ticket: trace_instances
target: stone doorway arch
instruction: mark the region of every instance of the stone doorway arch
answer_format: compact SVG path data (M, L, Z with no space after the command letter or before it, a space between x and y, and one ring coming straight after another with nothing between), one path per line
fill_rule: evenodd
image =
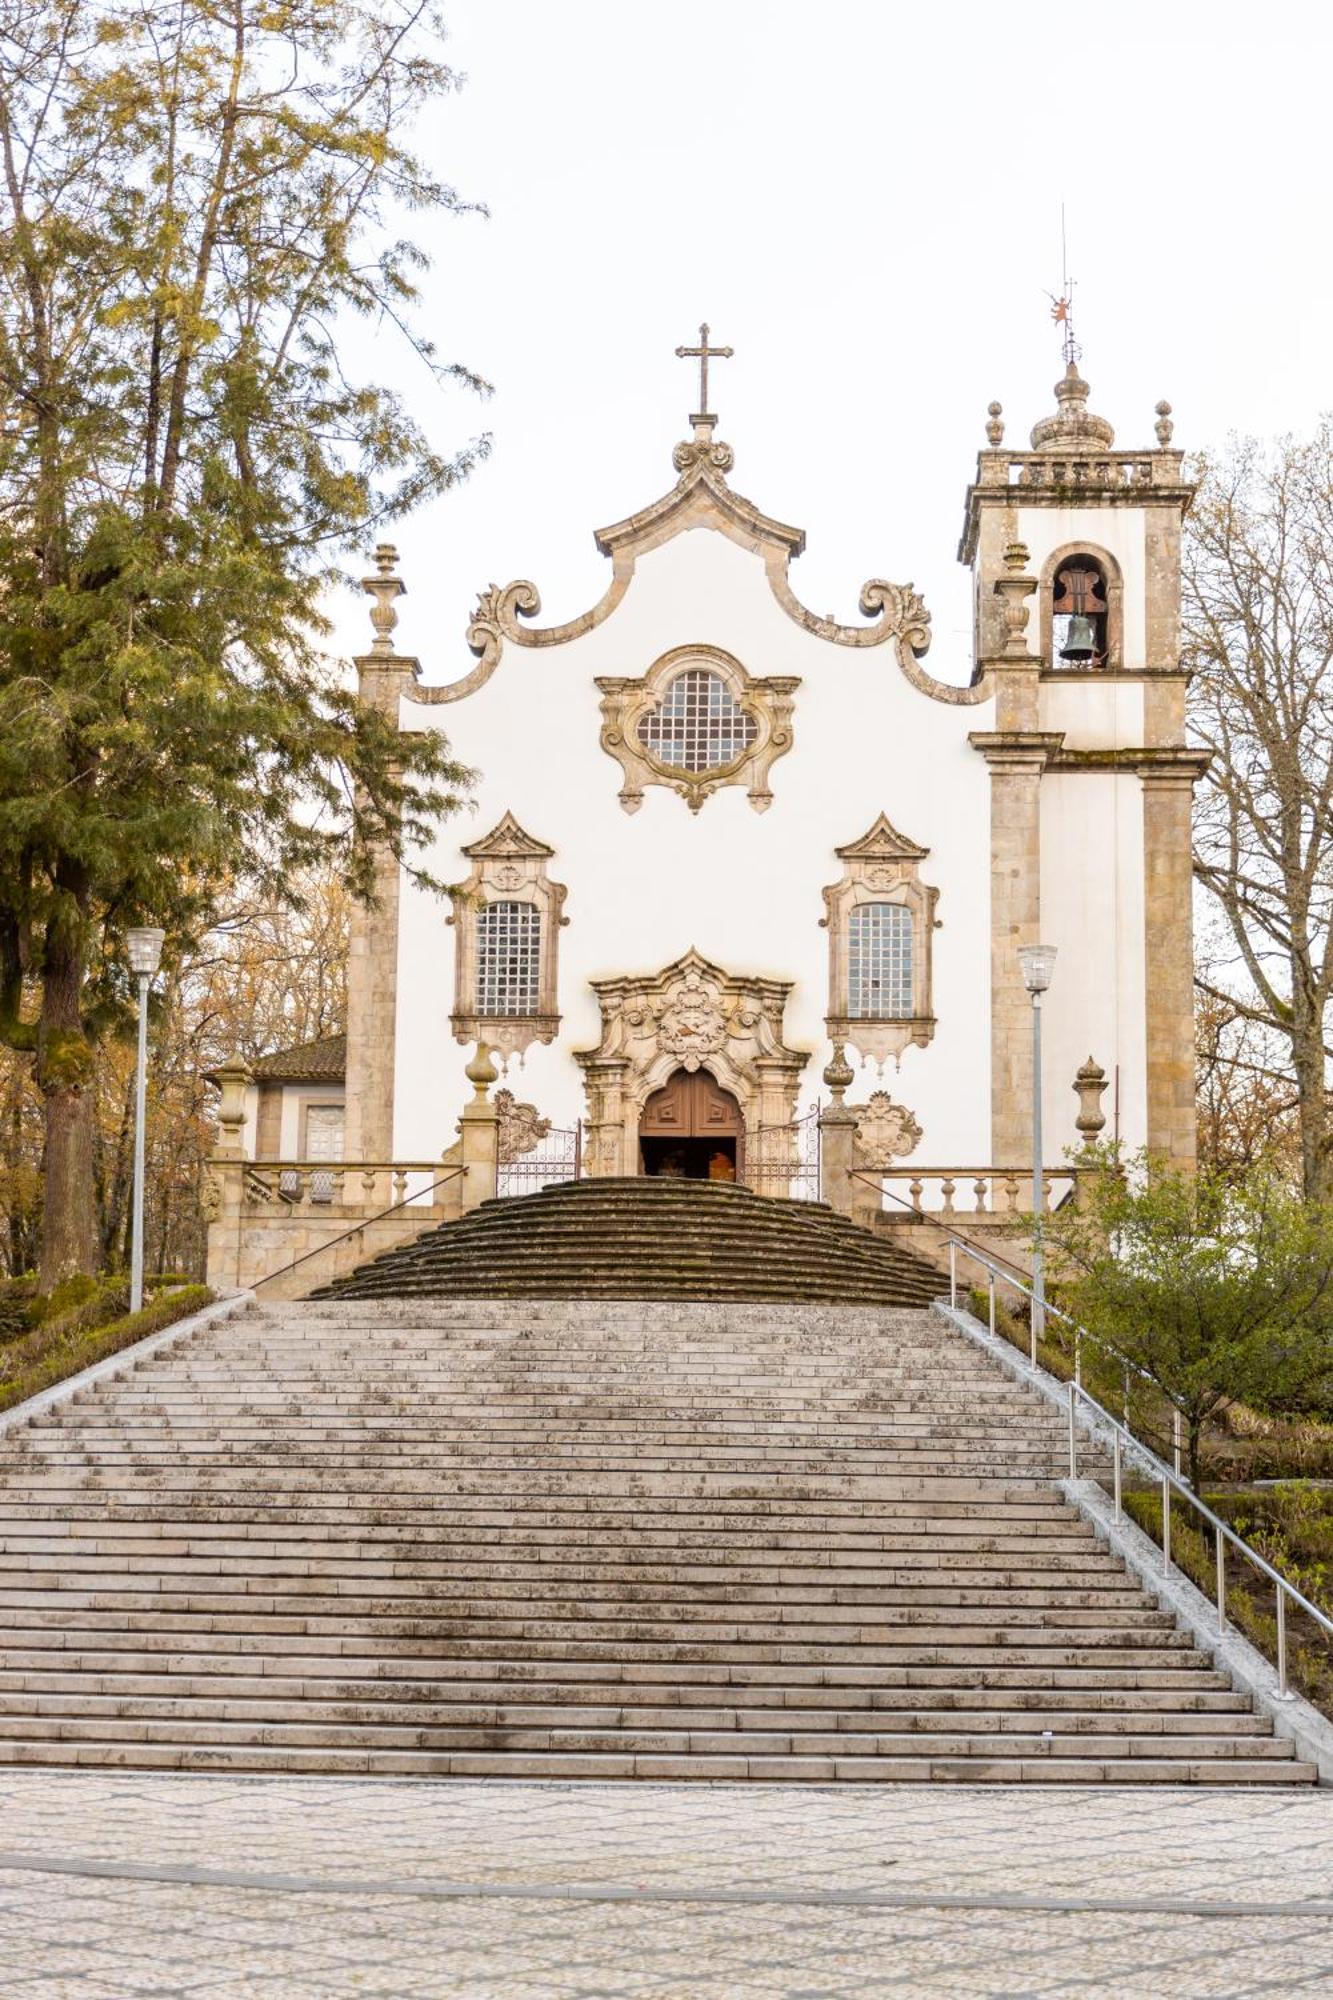
M752 1163L764 1160L775 1143L780 1147L795 1115L798 1089L809 1053L787 1047L783 1040L784 1012L794 982L731 974L692 949L657 974L592 981L603 1019L597 1048L574 1052L585 1078L588 1138L584 1159L590 1176L637 1175L641 1169L640 1122L648 1100L680 1069L691 1075L705 1068L739 1106L745 1159Z

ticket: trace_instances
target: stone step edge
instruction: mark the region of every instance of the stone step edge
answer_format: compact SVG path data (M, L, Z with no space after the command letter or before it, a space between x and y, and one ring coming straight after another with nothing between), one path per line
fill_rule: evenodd
M0 1413L0 1439L8 1432L25 1428L30 1422L106 1381L122 1377L158 1355L256 1309L257 1302L253 1290L225 1292L207 1306L157 1332L148 1335Z

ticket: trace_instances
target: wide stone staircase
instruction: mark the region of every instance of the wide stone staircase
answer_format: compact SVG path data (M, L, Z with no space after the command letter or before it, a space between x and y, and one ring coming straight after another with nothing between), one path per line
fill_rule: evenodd
M353 1299L466 1296L764 1301L926 1305L943 1290L940 1274L930 1263L876 1237L823 1204L766 1197L734 1184L639 1177L590 1179L549 1186L529 1196L485 1202L461 1220L446 1223L386 1253L315 1295Z
M201 1330L0 1438L0 1761L209 1769L568 1778L1310 1783L1315 1775L1111 1556L1060 1493L1061 1429L1053 1415L929 1310L797 1305L490 1300L338 1300L270 1308Z

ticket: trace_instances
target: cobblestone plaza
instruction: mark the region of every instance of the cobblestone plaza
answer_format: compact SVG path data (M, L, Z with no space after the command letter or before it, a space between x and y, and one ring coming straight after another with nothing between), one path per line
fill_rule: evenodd
M0 1946L4 1994L31 2000L117 2000L118 1995L317 2000L347 1995L465 1996L470 2000L606 2000L616 1996L807 2000L885 1993L1005 1996L1198 1996L1333 1991L1333 1804L1325 1793L982 1787L812 1788L376 1781L11 1770L0 1785Z

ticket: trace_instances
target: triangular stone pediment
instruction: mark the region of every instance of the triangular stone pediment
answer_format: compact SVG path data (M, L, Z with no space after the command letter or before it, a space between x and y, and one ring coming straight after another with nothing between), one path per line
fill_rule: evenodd
M517 858L553 859L554 850L527 833L510 812L506 811L494 828L476 842L463 847L462 853L471 859Z
M834 849L838 857L847 860L903 860L920 861L928 856L930 850L911 841L894 827L882 811L867 832L856 841Z

